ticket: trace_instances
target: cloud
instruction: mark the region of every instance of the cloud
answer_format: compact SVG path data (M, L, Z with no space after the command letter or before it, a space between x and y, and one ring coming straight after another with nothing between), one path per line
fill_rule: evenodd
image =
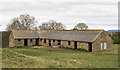
M117 10L118 12L117 3L118 0L92 0L90 3L90 0L58 0L60 1L52 0L47 1L45 0L38 0L40 1L34 0L13 0L10 2L5 0L1 2L0 3L0 24L3 26L0 29L4 30L6 25L8 24L13 17L16 17L20 15L21 14L25 14L27 13L33 16L35 16L38 23L37 25L39 25L43 22L47 21L51 19L61 22L68 27L67 28L67 29L71 29L72 28L78 23L83 22L89 25L91 29L92 28L94 27L92 26L96 26L94 28L101 26L102 29L106 29L107 26L112 26L112 27L117 29L118 25L117 27L117 23L118 18ZM112 29L111 27L110 29Z
M64 2L118 2L120 0L56 0L58 1L54 0L0 0L0 2L55 2L53 3L59 2L57 3Z

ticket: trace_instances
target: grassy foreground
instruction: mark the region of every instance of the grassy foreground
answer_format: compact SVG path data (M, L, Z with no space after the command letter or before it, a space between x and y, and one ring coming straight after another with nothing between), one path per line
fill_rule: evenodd
M34 49L36 48L3 48L2 51L2 67L5 68L117 68L118 66L118 46L116 43L114 46L114 50L106 52L97 52L93 53L87 52L73 52L75 53L69 52L60 52L49 50L42 49L38 48Z

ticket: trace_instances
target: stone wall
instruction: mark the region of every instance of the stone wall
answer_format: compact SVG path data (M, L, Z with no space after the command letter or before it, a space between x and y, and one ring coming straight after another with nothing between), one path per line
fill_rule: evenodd
M13 34L12 31L9 37L9 47L14 47L15 46L14 42L15 44L14 36L13 38Z
M20 41L17 40L19 39L15 39L15 44L14 42L15 46L24 46L24 39L20 39Z
M58 40L53 40L55 41L54 43L52 39L51 42L51 46L49 46L49 39L42 39L42 42L39 38L39 45L42 45L47 47L58 46L58 42ZM69 47L74 49L74 41L70 41L70 45L69 46L68 41L61 41L61 45L59 45L59 47ZM81 42L77 42L77 48L80 48L88 50L89 45L88 44L88 43ZM24 39L20 39L20 41L17 40L19 39L15 39L14 44L16 46L24 46ZM31 39L28 39L28 46L31 46L36 45L36 39L32 39L32 42L30 41ZM44 43L44 40L46 40L46 43Z
M113 48L113 41L105 31L102 31L100 35L97 36L95 40L92 44L92 49L93 53L95 51L104 51L102 50L101 49L101 43L104 43L102 42L107 43L107 49L104 50L112 50ZM4 33L2 37L3 41L2 40L3 43L1 44L5 46L3 47L8 47L8 43L10 46L10 47L19 46L24 46L24 39L20 39L20 41L17 40L19 39L15 39L15 41L12 34L11 34L9 39L8 40L9 34L8 32L8 36L7 33ZM58 40L51 40L51 46L49 46L49 39L42 39L42 42L39 38L39 45L43 45L48 47L57 46L58 46ZM89 50L89 43L83 42L77 42L77 48L80 48L84 49ZM70 45L69 46L68 41L64 41L66 40L62 41L61 42L60 48L61 47L67 47L74 48L74 41L70 41ZM30 41L31 39L28 39L28 46L31 46L36 45L36 39L32 39L32 42ZM46 43L44 43L44 40L46 40ZM5 36L6 34L7 36ZM10 45L9 43L10 41ZM56 42L53 42L54 41Z
M88 52L89 48L89 43L79 42L77 42L77 48L81 48L87 50Z
M31 46L36 45L36 39L32 39L28 39L28 46ZM32 42L30 41L32 40Z
M103 51L101 48L101 43L107 43L107 49L103 49L106 50L112 50L113 48L113 41L105 31L101 32L101 33L96 39L93 43L92 45L93 49L92 47L93 52L96 51Z
M8 48L9 46L9 37L11 32L9 31L2 31L4 32L0 32L2 38L0 38L2 42L1 45L2 43L2 48Z
M61 45L63 46L60 47L67 47L74 48L74 42L72 41L70 41L70 45L69 46L68 41L61 41Z
M52 39L51 41L51 46L49 46L49 41L50 40L46 39L46 43L44 43L44 39L42 39L42 43L39 45L48 46L46 47L58 46L58 40L54 40L56 41L54 43ZM74 41L70 41L70 45L69 46L68 41L61 41L61 43L60 47L67 47L74 48ZM80 48L88 50L89 44L88 43L78 42L77 43L77 48Z
M42 42L41 39L39 39L39 45L42 45L47 47L58 46L58 40L51 40L51 46L49 46L49 39L42 39ZM14 40L13 35L11 34L10 40L12 41L11 43L13 46L12 47L15 47L15 46L24 46L24 39L20 39L20 41L18 41L19 39L16 39ZM61 45L59 45L59 47L69 47L74 49L74 41L70 41L70 45L68 44L68 41L65 41L65 40L61 41ZM85 49L88 50L88 43L83 43L83 42L77 42L77 48L82 48L82 49ZM36 45L36 39L32 39L32 42L30 41L31 39L27 39L28 40L28 46L30 46L30 47L34 45ZM44 43L44 40L46 40L46 43ZM53 41L55 41L54 43ZM11 39L13 39L11 40ZM12 42L14 42L12 43ZM12 41L13 40L13 41Z
M15 46L24 46L24 39L20 39L20 42L19 40L18 42L19 39L15 39L15 43L14 41ZM32 41L31 43L31 39L27 39L28 41L28 46L30 46L30 47L34 45L36 45L36 39L32 39Z
M55 40L55 42L54 43L52 39L51 41L51 46L49 46L49 40L47 39L42 39L42 40L41 42L39 38L39 45L42 45L47 47L58 46L58 41L59 40ZM61 45L59 45L59 47L69 47L74 49L74 41L70 41L70 45L69 46L68 41L61 41ZM88 43L78 42L77 43L77 48L80 48L88 50ZM20 41L17 40L19 39L15 39L15 44L14 42L15 46L24 46L24 39L20 39ZM32 39L32 42L30 41L31 39L28 39L28 46L31 46L36 45L36 39ZM46 43L44 43L44 40L46 40Z

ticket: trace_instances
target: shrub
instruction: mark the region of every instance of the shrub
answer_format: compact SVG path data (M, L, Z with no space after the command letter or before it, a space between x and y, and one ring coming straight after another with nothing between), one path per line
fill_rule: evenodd
M77 50L89 52L87 50L80 48L75 49L70 47L62 47L60 48L68 49Z
M88 52L86 49L78 48L76 50L84 51Z
M113 37L114 43L115 44L120 44L120 37Z
M14 47L17 48L23 48L23 46L16 46L18 47Z
M31 45L34 46L41 46L39 45Z
M61 48L68 49L72 49L74 48L68 47L63 47Z
M31 48L28 46L16 46L18 47L13 47L16 48Z

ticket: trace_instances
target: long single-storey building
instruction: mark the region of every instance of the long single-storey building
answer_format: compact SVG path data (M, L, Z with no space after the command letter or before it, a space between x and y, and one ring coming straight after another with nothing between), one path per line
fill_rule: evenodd
M26 46L30 46L30 47L34 45L42 45L48 47L58 46L61 47L66 47L75 48L73 49L81 48L86 50L90 52L100 51L107 50L112 50L113 48L113 41L109 35L103 30L12 30L12 31L9 38L9 47Z

